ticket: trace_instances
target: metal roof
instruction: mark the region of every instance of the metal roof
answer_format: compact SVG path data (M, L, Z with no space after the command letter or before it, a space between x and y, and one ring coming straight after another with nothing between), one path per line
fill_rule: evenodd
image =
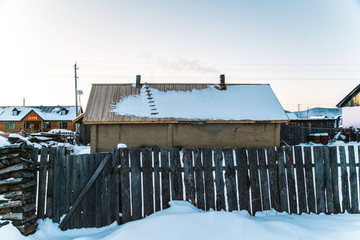
M126 123L149 123L172 122L193 121L230 122L250 122L245 119L233 119L230 121L227 119L217 119L214 121L212 119L200 118L202 119L196 118L191 119L182 117L172 117L140 116L117 113L113 111L115 105L120 104L130 97L137 97L144 93L144 85L140 88L136 88L135 85L129 84L93 84L89 98L83 121L85 124ZM148 87L165 93L169 91L174 92L188 92L192 93L207 89L211 86L217 87L215 85L211 84L147 84ZM267 120L280 122L289 121L283 109L268 84L260 86L267 86L272 95L271 100L276 105L277 111L282 116L277 119L269 119ZM233 111L245 111L236 107L235 103L224 102L224 106L232 108ZM229 86L249 86L249 84L226 84ZM262 110L266 112L265 105ZM208 111L215 111L209 108ZM253 109L254 112L260 109ZM260 84L251 84L257 86ZM261 96L253 96L257 97L261 98ZM225 92L228 90L221 90ZM262 119L260 120L267 121Z

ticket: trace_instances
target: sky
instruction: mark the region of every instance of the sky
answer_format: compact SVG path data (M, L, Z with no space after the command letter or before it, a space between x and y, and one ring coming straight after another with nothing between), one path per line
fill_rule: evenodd
M360 0L236 0L200 0L196 1L142 0L51 0L0 0L0 106L19 106L26 98L26 105L75 105L74 86L74 62L78 67L78 89L82 89L81 103L84 109L93 83L134 83L136 74L141 74L143 82L196 83L219 83L219 74L225 74L227 83L266 83L270 85L284 108L288 110L303 110L314 107L333 107L354 88L360 83Z

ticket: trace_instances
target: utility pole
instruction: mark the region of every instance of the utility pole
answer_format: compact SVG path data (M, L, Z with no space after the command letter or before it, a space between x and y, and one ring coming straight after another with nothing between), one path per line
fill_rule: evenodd
M75 103L76 109L75 107L76 114L76 118L78 115L78 108L77 93L77 71L79 68L77 67L77 63L76 61L74 65L75 79Z
M300 105L302 104L298 104L298 117L300 120Z

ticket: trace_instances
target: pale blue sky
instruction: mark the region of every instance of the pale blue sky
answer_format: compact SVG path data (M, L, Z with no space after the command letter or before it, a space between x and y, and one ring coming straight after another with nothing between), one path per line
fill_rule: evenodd
M203 82L218 83L219 74L225 74L228 83L269 83L285 109L296 110L299 103L303 109L316 106L333 107L351 90L360 83L360 0L290 0L188 1L148 1L42 0L23 1L11 0L0 0L0 77L1 83L0 105L21 105L24 97L28 105L74 105L73 63L77 60L79 67L79 88L85 92L81 102L86 103L92 83L135 82L135 74L141 74L144 82Z

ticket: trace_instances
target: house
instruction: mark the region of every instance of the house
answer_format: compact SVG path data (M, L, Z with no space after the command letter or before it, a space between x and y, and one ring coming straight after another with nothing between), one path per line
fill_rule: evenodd
M71 121L76 118L75 106L8 106L6 107L0 107L0 131L7 132L18 132L22 131L33 132L48 131L52 129L65 129L75 131L75 124ZM81 107L77 110L81 112Z
M129 147L153 146L166 148L177 147L193 148L198 147L245 147L278 146L280 142L280 127L282 123L288 122L288 118L270 86L266 84L225 84L224 78L220 85L200 84L140 84L140 76L135 84L93 84L87 107L82 120L84 124L90 125L91 152L109 151L120 143L125 144Z
M343 127L348 128L352 127L355 128L360 128L360 84L355 88L336 105L338 108L342 108L342 121Z

